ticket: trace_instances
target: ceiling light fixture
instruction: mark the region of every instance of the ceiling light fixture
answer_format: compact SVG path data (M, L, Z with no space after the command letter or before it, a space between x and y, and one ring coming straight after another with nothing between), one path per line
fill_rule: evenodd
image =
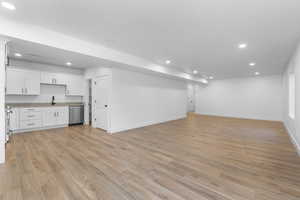
M210 81L211 80L215 78L213 76L209 76Z
M197 70L193 70L193 74L198 74L198 71Z
M71 62L67 62L66 64L67 66L71 66L73 64Z
M170 64L172 62L170 60L166 60L165 62L166 64Z
M18 53L14 53L14 56L17 57L22 57L22 54Z
M255 72L256 77L257 76L260 75L260 72Z
M16 10L16 8L13 4L8 2L2 1L1 4L1 6L9 10Z
M248 46L247 43L240 43L238 46L239 49L244 49Z
M250 66L255 66L257 64L254 62L249 63Z

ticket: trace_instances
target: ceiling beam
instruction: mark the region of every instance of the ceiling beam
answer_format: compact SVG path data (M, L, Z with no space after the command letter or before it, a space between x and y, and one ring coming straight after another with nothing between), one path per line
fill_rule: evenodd
M178 70L163 66L155 64L148 60L119 51L96 44L82 40L57 32L37 26L32 25L28 24L23 24L1 18L0 17L0 22L1 26L0 31L0 35L6 36L40 44L68 51L74 52L107 60L127 65L128 66L136 67L144 70L148 70L170 76L176 77L178 78L201 83L208 83L205 79L201 78L197 78L187 73L182 72Z

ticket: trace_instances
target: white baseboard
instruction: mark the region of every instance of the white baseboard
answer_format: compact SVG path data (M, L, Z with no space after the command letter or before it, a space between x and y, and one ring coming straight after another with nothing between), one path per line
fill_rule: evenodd
M300 157L300 145L297 141L295 137L294 138L293 134L286 124L284 122L284 126L287 131L288 134L294 146L295 147L298 154Z
M152 125L159 124L172 121L177 120L183 119L187 117L186 115L178 117L177 117L163 120L154 122L155 121L150 122L146 122L136 125L129 127L116 129L112 130L108 130L108 133L113 134L118 133L122 133L124 131L140 128Z
M225 114L213 113L197 112L197 111L194 113L201 115L213 116L220 117L232 118L241 119L252 120L269 121L281 122L284 120L280 119L275 119L265 118L249 116L246 117L237 115L229 115Z

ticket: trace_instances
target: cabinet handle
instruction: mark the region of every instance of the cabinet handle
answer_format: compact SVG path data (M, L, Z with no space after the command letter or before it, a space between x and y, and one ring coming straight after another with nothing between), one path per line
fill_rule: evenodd
M22 88L22 94L24 94L24 88Z
M31 123L26 125L31 126L36 125L33 123Z
M54 116L56 117L56 112L54 112Z
M59 116L59 112L57 112L57 116Z
M26 95L28 92L26 87L25 90Z
M31 118L35 116L36 115L28 115L29 118Z

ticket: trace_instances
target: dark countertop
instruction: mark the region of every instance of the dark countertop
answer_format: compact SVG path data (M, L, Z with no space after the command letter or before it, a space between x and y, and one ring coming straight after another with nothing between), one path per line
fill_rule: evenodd
M82 105L85 103L79 102L67 102L63 103L56 103L55 105L51 105L51 103L7 103L6 106L15 107L24 107L22 108L31 107L46 107L61 106L65 106L78 105Z

